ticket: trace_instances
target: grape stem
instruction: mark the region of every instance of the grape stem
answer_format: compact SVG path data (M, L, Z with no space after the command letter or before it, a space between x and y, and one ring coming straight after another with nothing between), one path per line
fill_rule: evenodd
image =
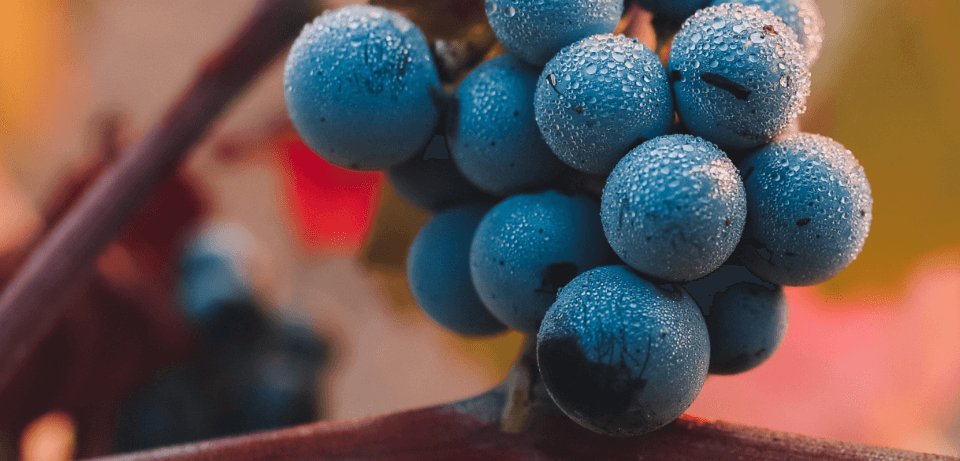
M278 430L129 454L98 458L93 461L280 461L342 459L397 461L433 459L480 460L688 460L697 459L750 461L795 460L821 461L912 460L945 460L953 458L829 440L709 420L686 415L654 432L643 436L618 438L595 434L574 423L557 408L547 393L537 370L535 337L528 337L518 360L506 379L494 389L474 397L448 404L349 421L326 421Z
M159 184L171 177L186 154L207 132L212 123L236 97L296 36L303 25L317 12L307 0L260 0L247 21L221 50L207 60L190 85L143 138L124 152L87 191L33 251L0 296L0 391L9 385L20 367L44 337L48 335L64 308L64 302L90 271L95 257L111 242Z

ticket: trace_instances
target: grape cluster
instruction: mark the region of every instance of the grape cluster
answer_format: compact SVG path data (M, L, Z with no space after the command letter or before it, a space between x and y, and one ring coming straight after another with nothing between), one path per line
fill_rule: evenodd
M846 268L861 251L871 222L872 197L863 169L847 149L827 137L801 132L796 118L804 111L810 85L810 67L822 44L822 20L813 0L639 1L662 25L683 21L675 35L657 37L667 48L654 53L635 39L613 34L623 3L603 0L486 0L487 17L494 33L508 53L477 66L456 88L440 88L434 76L411 71L432 65L425 40L395 12L359 5L324 14L306 28L289 54L285 76L287 103L300 134L320 155L339 165L388 167L388 179L410 202L437 213L416 238L408 257L409 287L426 313L445 327L465 335L490 335L511 327L537 336L537 361L546 389L561 410L583 426L600 433L621 436L643 434L668 424L691 405L709 373L732 374L750 370L766 360L782 342L788 321L783 287L821 283ZM441 95L410 130L409 107L390 113L389 101L425 101L423 94ZM320 115L347 119L350 131L330 133L331 124L297 123L298 118L316 120ZM356 52L386 43L401 54ZM419 150L406 143L379 140L390 137L419 139ZM411 61L408 67L393 65L400 55ZM419 133L434 132L430 144ZM340 66L320 67L334 59Z
M206 228L189 241L181 258L176 289L183 315L194 333L195 345L190 358L159 371L149 385L127 397L119 407L116 440L118 452L139 450L300 424L316 420L321 409L317 393L318 372L328 363L329 345L296 319L268 315L255 295L245 265L250 244L247 233L238 226L216 226Z

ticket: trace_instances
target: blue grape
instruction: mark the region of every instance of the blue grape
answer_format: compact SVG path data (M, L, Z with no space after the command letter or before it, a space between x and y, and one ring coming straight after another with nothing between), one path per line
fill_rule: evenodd
M737 170L729 159L713 144L691 135L666 135L643 143L625 156L612 172L603 191L601 206L604 232L614 251L629 265L643 273L669 281L689 281L705 276L720 266L734 251L744 226L746 210L746 196Z
M872 219L872 204L871 189L862 167L850 151L832 139L814 134L802 133L793 137L775 141L745 159L740 166L747 195L748 218L738 253L748 269L767 281L780 285L795 286L813 285L830 279L849 265L862 250Z
M486 0L486 12L489 23L500 43L511 53L533 65L542 66L564 47L580 39L596 34L613 32L623 12L623 0Z
M811 66L817 60L823 41L823 35L824 21L815 0L738 0L734 2L746 5L755 5L778 16L797 34L799 44L803 47L806 56ZM712 5L718 5L722 3L734 3L729 0L713 0Z
M267 341L270 348L281 351L292 359L315 368L321 368L330 360L330 345L308 326L292 319L280 319L273 324Z
M316 384L316 368L300 360L283 350L268 350L262 351L247 359L243 375L230 377L235 379L230 385L238 387L235 391L238 399L236 403L242 432L246 432L280 428L311 422L317 419Z
M185 443L211 438L217 436L217 406L205 389L206 385L201 375L194 370L177 367L171 367L158 372L147 386L130 394L119 403L117 417L116 447L118 452L138 451L163 446Z
M632 0L637 4L651 12L655 15L665 17L676 20L679 19L684 19L688 17L698 10L707 6L710 4L710 0Z
M483 190L498 195L507 195L545 183L559 174L563 166L543 140L534 117L533 97L538 71L510 55L500 55L478 66L461 83L456 94L457 102L451 110L448 126L449 144L454 161L464 176Z
M437 72L424 36L414 24L397 13L377 7L354 5L325 13L306 26L291 48L284 70L284 94L289 115L305 143L329 162L342 167L361 170L382 169L412 158L429 140L439 119L435 100L440 88Z
M554 301L558 290L578 274L604 263L609 255L599 220L599 209L595 202L582 195L568 196L551 190L536 194L523 194L512 196L494 207L479 224L470 251L470 267L472 279L480 298L494 316L508 326L525 332L536 333L544 314Z
M534 103L537 123L548 145L564 163L585 173L608 174L630 148L647 139L666 134L673 120L673 104L666 72L656 55L634 38L605 34L588 37L565 48L548 63L538 80Z
M768 359L779 346L785 335L788 322L787 300L782 287L764 281L740 265L728 263L707 276L683 285L700 307L705 319L710 337L710 361L709 372L713 374L733 374L745 372L756 367Z
M234 344L249 345L265 330L267 321L257 304L247 272L248 256L243 252L251 246L251 236L241 226L210 226L197 234L186 246L180 262L176 291L185 317L207 339L221 345Z
M678 114L691 133L715 143L724 149L747 149L767 143L803 112L810 85L807 60L794 32L778 17L755 6L745 6L735 3L726 3L700 10L684 24L672 43L668 67Z
M478 225L490 207L484 205L470 205L451 208L437 215L420 230L408 252L407 267L408 279L413 296L423 311L432 319L444 327L462 335L475 336L493 335L507 329L486 308L479 297L471 279L469 261L471 244Z
M476 202L496 202L495 197L479 189L463 176L450 157L444 137L436 134L423 154L387 170L386 177L393 188L406 200L415 206L428 211L436 212L453 206Z
M651 281L623 266L605 266L583 273L564 287L545 316L537 337L537 354L539 369L547 390L562 411L583 426L598 433L619 436L640 435L664 426L682 414L693 402L705 382L710 354L710 343L706 324L693 299L678 285Z

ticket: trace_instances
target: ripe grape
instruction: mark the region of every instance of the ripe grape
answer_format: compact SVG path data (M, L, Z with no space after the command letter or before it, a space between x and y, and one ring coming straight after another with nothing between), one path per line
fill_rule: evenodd
M556 298L557 291L579 273L602 264L610 254L604 239L599 218L599 209L594 201L582 195L568 196L551 190L540 193L514 195L492 208L479 224L470 251L470 267L473 282L481 299L493 315L506 325L531 334L537 331L544 314Z
M767 143L805 110L805 100L809 92L809 65L795 33L776 16L755 6L745 6L735 3L725 3L700 10L684 24L671 45L668 68L679 116L691 133L715 143L723 149L747 149Z
M869 230L872 214L871 190L863 169L851 152L832 139L814 134L802 133L793 137L775 141L745 159L740 167L747 195L748 218L738 253L747 268L762 278L775 284L791 286L813 285L830 279L849 265L861 251Z
M126 452L191 442L218 435L218 406L206 390L206 384L200 371L179 367L170 367L157 373L150 384L124 398L118 405L115 440L117 452Z
M693 300L680 285L651 281L624 266L603 266L581 274L562 289L556 301L546 314L537 337L537 355L540 372L549 393L562 411L584 427L602 434L621 436L640 435L664 426L679 416L690 406L702 387L707 375L710 347L706 323Z
M548 63L539 78L534 100L537 124L550 148L567 165L584 172L598 174L608 174L629 149L641 142L667 133L673 118L673 104L665 70L656 55L634 38L604 34L585 38L565 48Z
M706 7L710 4L710 0L632 0L637 4L651 12L657 16L661 16L675 20L687 18L699 9Z
M462 335L476 336L491 335L505 330L504 326L488 311L478 296L471 279L469 263L470 246L479 223L490 208L485 205L469 205L451 208L438 214L419 231L408 253L407 266L408 280L412 294L420 307L429 317L444 327Z
M464 177L450 157L444 136L435 135L423 154L386 170L386 177L393 188L406 200L415 206L428 211L437 212L452 206L477 202L496 202L495 197L480 190Z
M816 4L815 0L738 0L734 2L746 5L756 5L765 10L773 13L780 18L797 34L799 43L804 49L806 56L811 66L817 59L823 42L823 35L824 21ZM723 3L735 3L729 0L714 0L712 5L717 5Z
M643 273L669 281L687 281L697 279L715 270L732 254L741 235L745 220L746 199L742 182L732 162L713 144L691 135L666 135L643 143L625 156L611 173L604 188L601 204L603 229L612 248L626 263Z
M247 260L244 250L248 250L251 244L250 237L242 228L231 226L215 226L205 229L188 242L181 257L176 290L184 316L207 340L220 345L234 344L244 346L249 346L266 327L266 319L257 305L247 271Z
M733 263L727 263L714 272L702 278L683 285L700 307L706 322L710 338L710 373L727 375L744 372L756 367L768 359L779 346L785 336L788 320L787 300L782 287L763 281L744 267Z
M325 13L306 26L291 48L284 70L284 94L289 115L300 136L309 147L328 161L341 167L365 170L386 168L409 159L427 144L437 123L438 113L435 100L441 84L425 38L414 24L397 13L376 7L353 5Z
M534 117L533 96L538 74L537 70L509 55L500 55L478 66L461 83L456 94L456 102L451 109L447 128L451 154L457 166L467 179L483 190L498 195L508 195L545 183L560 173L563 166L543 140Z
M623 0L486 0L486 13L489 23L500 43L511 53L533 65L542 66L564 47L580 39L596 34L613 32L623 12Z

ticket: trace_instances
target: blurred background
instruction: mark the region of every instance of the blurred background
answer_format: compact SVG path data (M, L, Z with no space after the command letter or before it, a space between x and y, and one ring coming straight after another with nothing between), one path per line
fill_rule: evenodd
M67 310L74 327L60 325L40 356L50 358L25 372L22 386L0 396L17 408L0 410L0 459L55 459L113 452L138 435L123 434L126 414L150 414L135 400L147 389L182 380L201 383L196 395L184 397L183 385L158 397L182 402L230 387L211 376L194 377L197 363L213 363L236 376L291 376L252 400L280 403L296 381L313 409L288 421L353 418L447 402L482 392L503 379L523 339L517 332L482 340L461 338L436 326L419 313L406 287L403 265L407 246L428 216L399 199L378 173L349 172L326 164L300 143L286 116L281 86L282 63L280 59L240 98L117 241L97 260L97 282ZM874 221L862 255L837 278L817 287L787 289L792 321L783 346L765 365L743 375L709 378L690 414L841 440L944 454L960 455L960 180L960 34L960 2L953 0L817 0L826 22L824 49L812 70L812 90L802 130L830 136L854 151L874 188ZM4 281L39 234L123 147L140 138L192 78L201 62L245 20L255 1L2 0L0 8L0 268ZM196 359L190 349L210 338L189 329L179 311L126 306L172 306L194 295L182 274L210 270L206 250L227 260L225 272L247 282L238 315L256 315L264 332L287 331L283 325L300 325L311 339L299 344L286 333L263 333L256 341L236 338L269 371L230 368L245 360L218 353ZM482 20L484 13L461 0L390 1L433 34L456 33L454 24ZM110 325L129 333L109 343L75 325ZM57 353L79 342L95 350L124 350L111 356ZM115 379L109 389L91 385L106 376ZM305 348L304 359L290 362L291 350ZM235 430L254 430L272 423L259 421Z

